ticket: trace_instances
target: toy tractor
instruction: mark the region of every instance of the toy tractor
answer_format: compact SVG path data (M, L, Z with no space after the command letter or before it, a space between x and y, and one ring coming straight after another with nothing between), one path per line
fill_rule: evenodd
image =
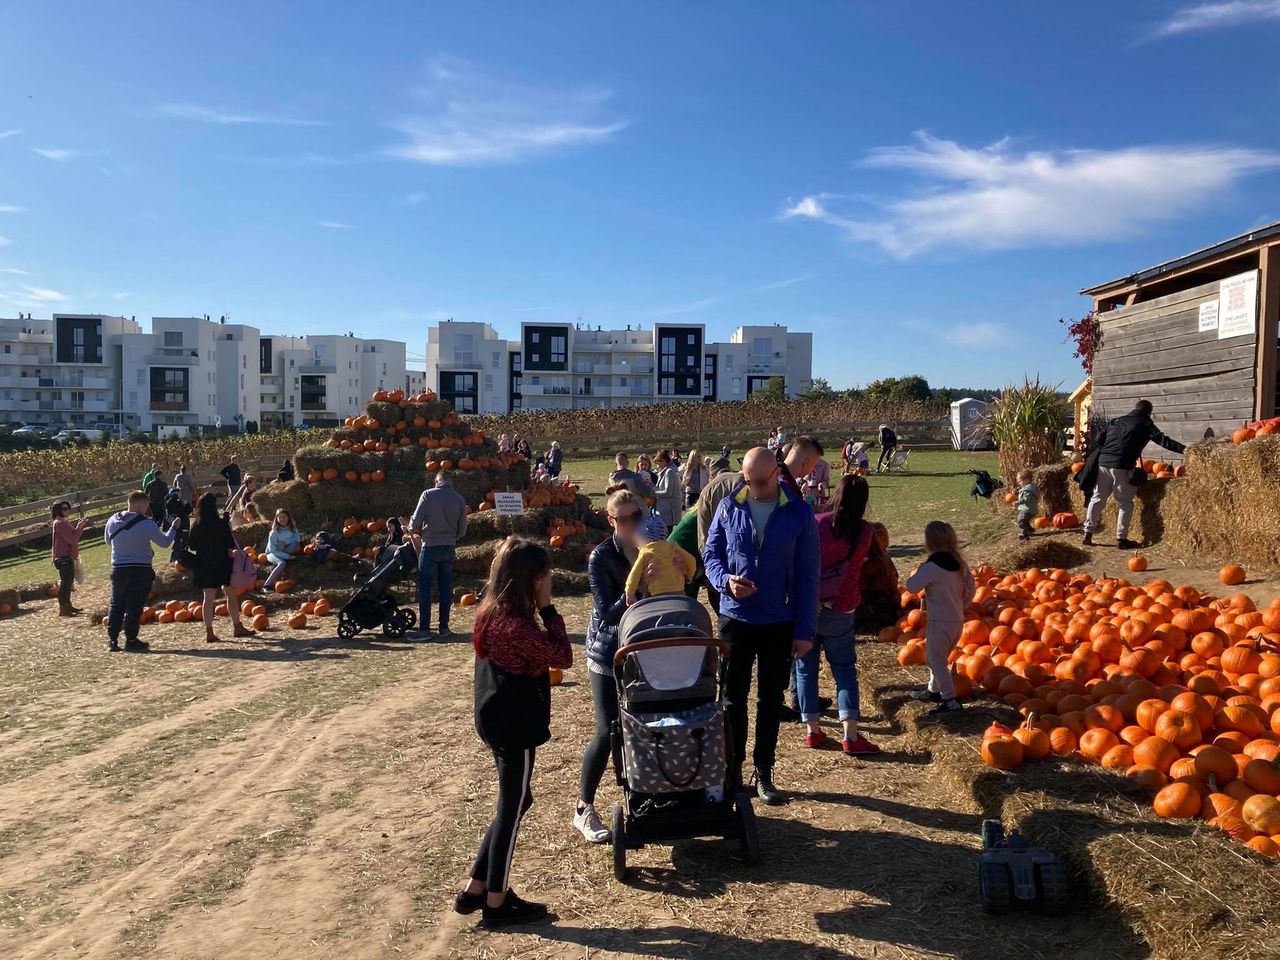
M979 889L984 911L994 914L1005 913L1019 907L1032 908L1049 915L1065 914L1070 907L1069 888L1065 866L1052 852L1029 846L1016 828L1006 838L1001 821L985 820L982 826L983 849L979 859Z

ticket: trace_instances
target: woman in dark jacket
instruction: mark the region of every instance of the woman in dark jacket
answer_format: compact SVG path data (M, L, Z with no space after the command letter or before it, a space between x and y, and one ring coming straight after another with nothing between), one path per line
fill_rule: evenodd
M588 561L588 575L593 601L585 645L588 658L588 675L595 715L595 730L584 755L580 777L580 794L573 820L574 827L591 843L606 843L610 838L610 831L605 827L594 806L595 794L609 761L612 724L617 720L619 708L613 670L613 659L618 647L617 625L626 607L625 582L638 551L634 538L645 513L644 501L623 486L610 495L606 509L613 535L595 548Z
M207 491L198 501L196 517L188 536L187 547L196 557L196 565L192 573L194 586L203 593L203 621L206 628L206 642L218 642L220 638L215 635L214 623L217 595L220 589L225 593L228 611L233 623L235 637L253 636L254 632L245 628L241 620L236 591L231 586L232 552L239 549L227 519L218 512L216 494Z

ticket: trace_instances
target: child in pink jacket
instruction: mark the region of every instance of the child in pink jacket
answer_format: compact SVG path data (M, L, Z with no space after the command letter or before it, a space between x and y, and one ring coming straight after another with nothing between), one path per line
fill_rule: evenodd
M959 549L954 529L944 521L930 521L925 528L925 543L930 555L906 581L906 590L915 593L923 591L926 616L926 657L930 678L926 689L912 694L914 699L938 703L935 714L943 714L961 710L950 671L949 656L959 639L964 622L964 610L975 589L974 578Z

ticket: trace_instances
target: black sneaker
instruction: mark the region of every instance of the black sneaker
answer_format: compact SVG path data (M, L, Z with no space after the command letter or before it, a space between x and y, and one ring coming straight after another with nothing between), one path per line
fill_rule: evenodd
M963 706L959 701L954 699L943 701L929 713L932 715L943 715L963 711Z
M1094 544L1092 533L1084 533L1082 540L1082 546L1093 546Z
M546 918L548 911L547 905L525 901L509 889L506 898L501 906L494 908L483 906L481 926L487 929L493 929L505 926L536 922Z
M909 698L914 701L923 702L940 703L942 699L939 693L923 689L913 691L909 694Z
M108 645L108 652L120 652L120 646L117 640L111 638Z
M761 801L770 806L782 806L786 801L785 795L775 787L772 781L772 771L767 769L762 770L757 768L753 775L757 795Z
M126 640L123 649L127 652L147 652L150 648L149 644L144 641L138 640Z
M1135 550L1141 547L1140 543L1125 538L1117 540L1117 548L1121 550Z
M472 894L463 890L456 895L454 903L454 912L463 915L470 915L483 908L486 901L486 893Z

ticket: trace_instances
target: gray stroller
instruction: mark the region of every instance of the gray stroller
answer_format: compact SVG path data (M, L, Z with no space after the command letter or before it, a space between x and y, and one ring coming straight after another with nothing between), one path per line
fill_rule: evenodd
M710 615L697 599L674 593L640 600L625 611L619 623L619 647L614 664L620 710L612 735L613 759L624 801L614 807L612 821L614 873L618 880L625 880L627 849L697 837L715 836L740 840L747 863L753 866L759 862L759 841L752 803L747 792L728 793L725 719L721 696L721 665L729 649L713 636Z

